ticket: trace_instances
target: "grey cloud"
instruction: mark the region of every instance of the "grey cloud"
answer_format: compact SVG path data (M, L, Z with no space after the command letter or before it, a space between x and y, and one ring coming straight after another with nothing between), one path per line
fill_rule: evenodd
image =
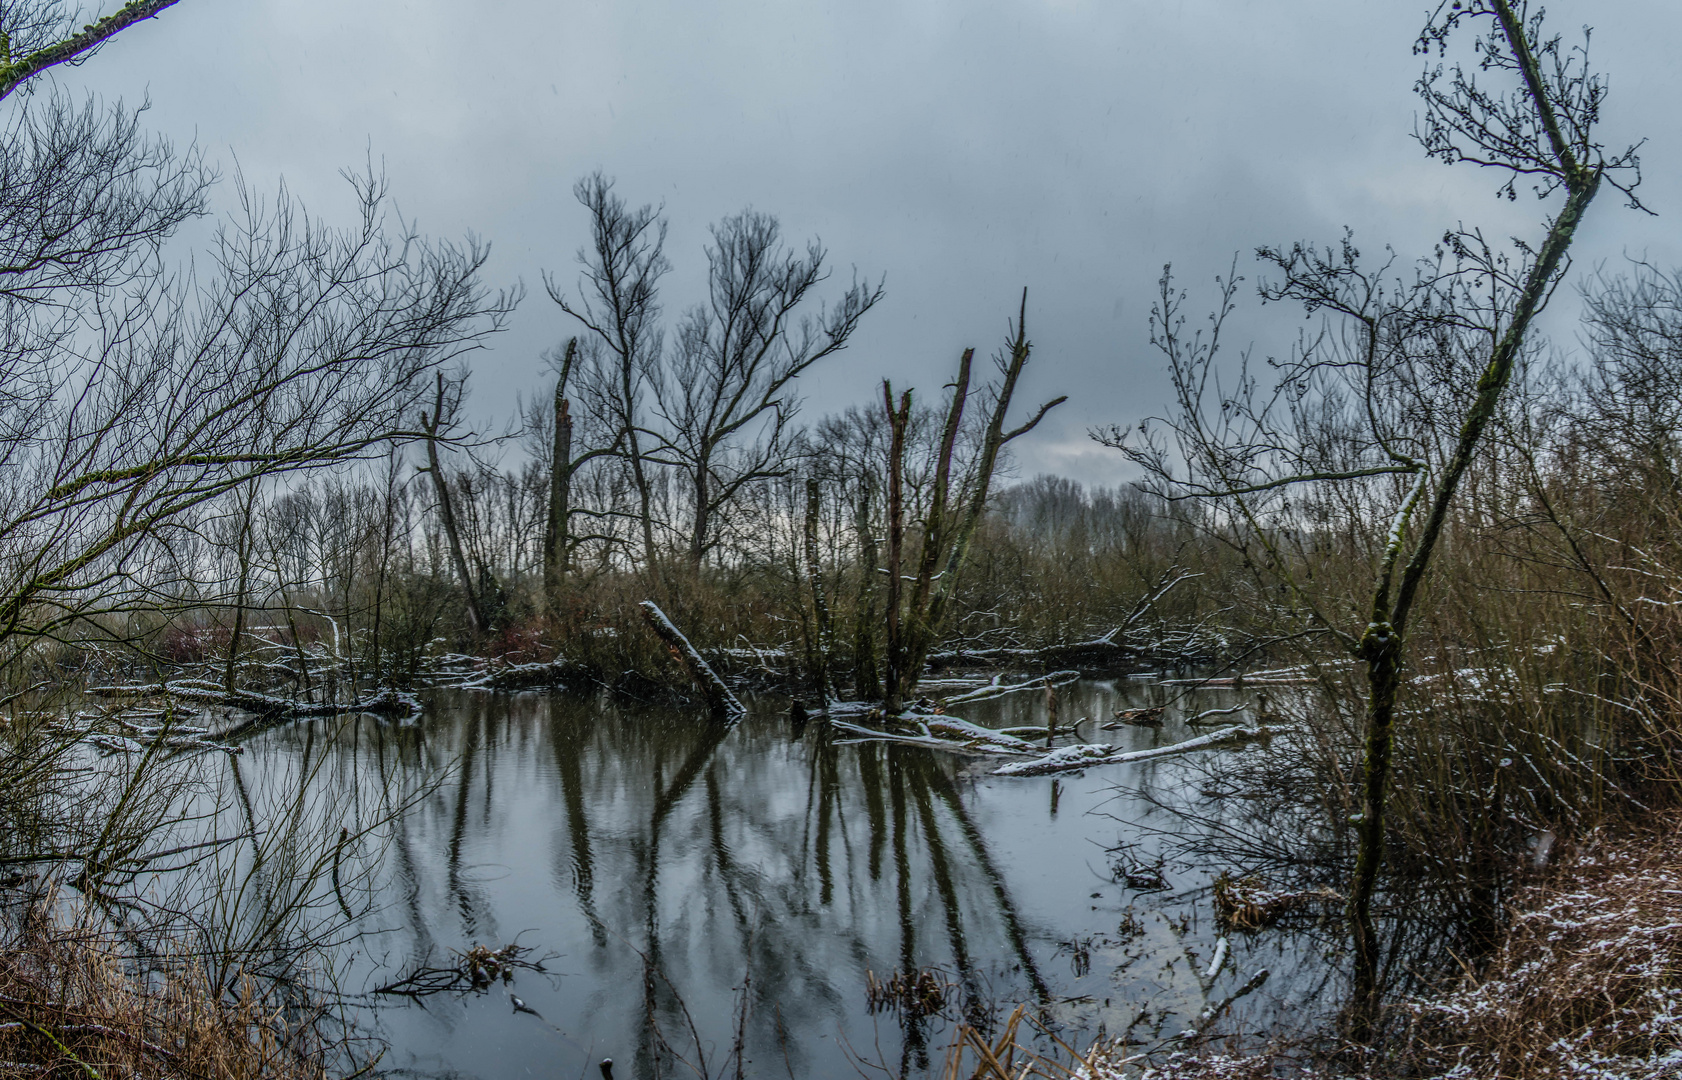
M821 234L838 269L888 275L888 295L842 359L803 388L813 414L866 399L884 374L935 392L964 344L991 349L1026 284L1038 364L1023 392L1038 399L1068 392L1073 400L1020 448L1021 471L1058 470L1099 483L1126 475L1116 458L1084 441L1087 427L1160 410L1167 390L1145 334L1152 289L1165 261L1194 289L1258 243L1335 238L1348 222L1364 245L1420 254L1456 220L1488 222L1494 232L1534 229L1536 205L1497 203L1489 177L1424 161L1410 137L1419 60L1409 52L1423 6L1305 0L1274 3L1001 2L715 3L360 3L183 0L160 19L122 35L87 66L56 75L63 85L153 100L152 125L238 162L258 187L280 177L328 215L345 202L336 173L371 154L385 163L400 207L434 234L476 231L496 245L492 274L534 285L543 267L568 275L584 222L569 193L579 174L602 167L631 201L663 201L672 220L670 309L695 295L707 222L749 204L780 215L790 236ZM1682 207L1682 145L1670 116L1682 82L1664 47L1682 26L1682 12L1653 0L1609 6L1577 2L1550 7L1560 30L1596 18L1595 59L1613 78L1607 138L1649 133L1647 199L1661 213ZM502 415L539 381L538 354L568 328L540 293L516 315L512 331L479 360L476 406ZM1669 224L1618 210L1609 198L1596 207L1577 248L1588 262L1638 250L1665 264L1682 258ZM1275 352L1296 324L1263 312L1250 323Z

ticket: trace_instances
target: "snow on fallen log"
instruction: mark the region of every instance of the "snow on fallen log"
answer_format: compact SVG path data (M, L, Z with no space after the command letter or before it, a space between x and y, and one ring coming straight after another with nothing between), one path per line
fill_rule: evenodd
M219 751L233 755L243 754L244 746L191 736L183 736L149 740L149 742L160 742L164 748L174 751ZM93 733L83 737L82 741L99 749L107 754L119 753L130 754L143 753L149 748L148 744L122 735L106 733Z
M458 688L468 690L508 691L557 687L567 687L590 680L594 674L587 666L558 656L554 661L517 664L492 664L477 678L464 681Z
M1081 770L1097 766L1132 763L1196 750L1244 742L1273 735L1274 729L1233 726L1167 746L1137 751L1119 751L1111 744L1080 744L1059 748L1034 760L1007 764L993 771L996 776L1036 776Z
M226 707L256 714L273 714L294 711L306 706L293 699L251 691L241 690L230 693L216 683L198 679L181 679L149 684L123 685L89 687L87 693L100 697L123 698L160 696Z
M930 716L921 718L929 732L939 737L967 743L975 742L981 743L1014 753L1024 754L1038 752L1038 747L1018 737L955 717L941 716Z
M747 714L747 710L697 650L654 602L645 600L639 603L646 621L703 694L714 719L734 724Z
M208 680L185 679L150 684L91 686L86 692L98 697L119 698L167 697L218 706L252 715L252 719L215 733L213 738L224 739L247 734L255 730L302 719L322 718L357 713L411 720L419 717L424 709L413 693L385 688L364 699L347 702L316 703L245 690L229 693Z
M1223 722L1213 718L1230 716L1251 708L1251 704L1247 702L1225 708L1209 709L1184 719L1183 723L1187 726L1199 726L1210 725Z
M1042 688L1048 682L1055 686L1075 681L1080 678L1080 672L1073 670L1061 670L1013 684L994 683L969 692L944 698L942 702L944 707L983 701L1022 691Z
M852 737L841 744L871 741L884 741L976 756L1020 756L1038 750L1033 745L968 722L945 717L925 716L914 717L921 734L893 732L852 723L831 716L829 723L838 731Z

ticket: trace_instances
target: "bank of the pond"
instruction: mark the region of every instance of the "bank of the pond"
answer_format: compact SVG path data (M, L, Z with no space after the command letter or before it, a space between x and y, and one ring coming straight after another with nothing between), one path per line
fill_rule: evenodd
M1247 1049L1174 1054L1150 1062L1119 1043L1100 1044L1078 1074L1082 1080L1327 1080L1411 1078L1422 1080L1671 1080L1682 1075L1682 819L1667 814L1640 824L1625 823L1595 833L1566 853L1543 877L1516 894L1500 943L1490 957L1464 961L1464 973L1455 985L1398 1004L1390 1034L1365 1067L1351 1048L1338 1047L1335 1030L1326 1030L1316 1044L1268 1045L1267 1032L1256 1033ZM1070 1074L1054 1067L1035 1071L1062 1080Z

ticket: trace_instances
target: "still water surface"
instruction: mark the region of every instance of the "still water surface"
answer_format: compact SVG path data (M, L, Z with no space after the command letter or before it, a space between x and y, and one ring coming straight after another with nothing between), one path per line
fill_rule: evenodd
M1233 797L1249 748L1159 759L1056 779L991 777L988 763L916 747L844 742L820 718L798 728L771 702L728 731L686 712L559 696L436 694L416 726L401 729L366 720L334 741L330 754L367 756L378 745L385 768L454 769L400 824L378 877L378 907L348 963L357 984L389 981L415 959L517 940L549 958L547 975L522 972L511 989L533 1013L517 1011L502 985L478 995L376 1000L365 1020L392 1047L379 1066L390 1075L498 1078L595 1076L599 1059L614 1058L616 1077L694 1076L688 1066L654 1052L660 1039L695 1066L720 1074L739 1029L749 1076L847 1077L937 1072L955 1016L985 1022L1026 1001L1083 1044L1101 1030L1161 1046L1265 966L1272 977L1222 1022L1229 1032L1260 1031L1321 995L1326 964L1308 937L1277 932L1232 940L1232 958L1214 980L1204 977L1217 940L1209 889L1220 860L1185 854L1187 843L1245 829L1246 800ZM915 1021L868 1009L867 980L931 966L950 987L947 1016ZM1181 689L1137 678L1085 681L1063 689L1062 716L1107 719L1119 708L1169 702ZM1163 728L1081 729L1084 738L1141 750L1192 736L1179 716L1244 700L1230 691L1201 690L1171 707ZM1037 693L963 707L964 718L995 727L1044 722ZM1166 851L1163 889L1130 888L1116 870L1118 844L1132 863L1149 867ZM262 736L253 756L285 755L301 736L297 728Z

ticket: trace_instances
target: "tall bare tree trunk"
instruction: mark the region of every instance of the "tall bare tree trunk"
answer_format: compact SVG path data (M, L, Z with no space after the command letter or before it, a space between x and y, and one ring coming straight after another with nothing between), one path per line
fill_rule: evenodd
M445 393L443 375L439 374L435 406L430 422L424 412L421 417L421 425L426 434L428 465L438 502L440 521L445 532L455 570L460 581L470 628L475 635L481 635L488 629L479 606L473 579L470 575L445 476L441 467L436 447L436 438L441 422Z
M1347 905L1355 944L1354 999L1351 1036L1358 1042L1371 1041L1379 1008L1379 946L1370 909L1384 852L1387 792L1393 751L1393 720L1399 693L1407 623L1459 485L1509 383L1533 317L1545 303L1583 215L1598 190L1601 171L1578 165L1569 154L1561 153L1561 166L1569 196L1549 229L1520 292L1510 320L1478 382L1476 394L1462 422L1455 449L1432 496L1422 532L1397 586L1393 607L1390 600L1391 577L1417 498L1410 502L1395 522L1374 599L1372 619L1360 642L1359 655L1368 667L1369 699L1363 762L1363 810L1357 825L1357 860ZM1529 76L1536 63L1515 15L1505 0L1494 0L1509 44ZM1532 89L1532 98L1543 117L1553 117L1541 92ZM1427 474L1421 473L1421 494Z
M545 606L550 618L560 617L566 575L568 571L568 551L570 543L570 486L573 466L572 459L573 425L566 393L568 378L577 352L577 338L572 338L567 344L555 393L549 508L545 538L543 569Z
M889 457L887 511L888 534L887 571L887 631L886 654L887 668L884 709L891 714L901 710L902 673L906 662L901 620L902 564L904 532L903 475L906 436L912 404L912 391L903 392L896 412L890 384L884 380L884 396L891 433Z
M241 518L236 544L236 557L238 564L238 574L235 598L235 619L229 644L224 679L224 690L231 695L238 690L237 664L241 640L245 631L246 599L249 586L249 574L251 558L250 542L256 487L253 483L248 488L240 510Z
M632 381L632 361L628 358L621 363L621 392L626 413L624 435L634 483L639 496L639 515L644 549L645 567L651 573L658 573L656 548L653 528L651 487L647 475L643 456L640 451L640 440L633 406L635 399Z
M809 477L806 481L806 513L804 525L805 570L813 608L815 627L814 661L811 676L815 689L828 699L832 689L830 666L834 645L831 614L823 581L821 553L819 542L819 521L821 510L821 494L819 482Z
M709 504L711 497L708 484L708 464L703 460L695 469L693 476L693 494L695 509L688 554L691 573L699 573L705 553L707 532L711 527L711 508Z
M856 697L871 698L881 695L881 681L876 662L876 642L878 541L871 524L873 479L866 473L860 477L860 491L855 513L854 527L859 548L859 585L854 617L853 644L853 689Z
M936 572L947 541L950 476L953 452L967 402L974 349L970 348L963 352L942 432L942 439L938 450L930 504L924 524L921 555L910 602L905 613L904 650L905 665L898 673L897 696L901 699L909 698L921 674L922 660L937 629L930 621L929 599Z
M888 701L896 704L913 696L931 648L942 629L974 536L984 517L1000 453L1006 444L1034 429L1050 410L1067 399L1063 395L1041 406L1032 419L1006 432L1004 425L1016 386L1032 348L1025 334L1026 293L1024 289L1015 335L982 441L981 452L968 483L969 499L956 523L948 524L946 511L952 452L967 395L973 349L964 352L943 432L930 511L924 530L924 548L910 608L904 615L904 632L890 632L899 639L891 668ZM897 481L899 465L890 469L890 482ZM889 619L897 625L901 616L891 608ZM903 457L903 431L897 433Z

